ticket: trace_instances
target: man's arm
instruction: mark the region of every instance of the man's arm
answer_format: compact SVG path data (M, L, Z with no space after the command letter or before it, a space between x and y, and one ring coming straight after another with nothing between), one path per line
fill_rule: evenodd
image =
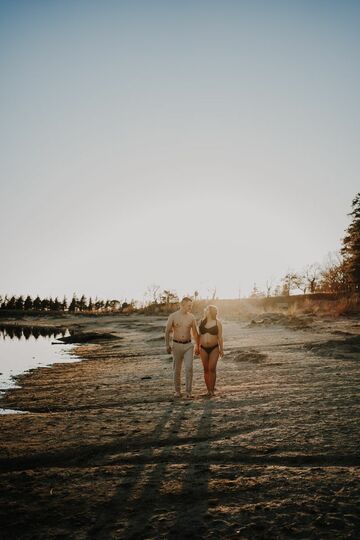
M170 341L170 334L173 330L173 314L171 314L168 318L168 319L165 331L165 343L167 351L170 355L171 352Z
M193 322L191 328L193 336L195 340L195 354L197 355L199 354L200 342L200 337L197 326L195 318L194 317Z

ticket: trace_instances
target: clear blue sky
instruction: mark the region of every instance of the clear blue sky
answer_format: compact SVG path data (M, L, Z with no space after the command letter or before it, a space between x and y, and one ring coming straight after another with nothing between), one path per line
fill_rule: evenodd
M360 2L351 1L143 1L0 1L0 160L1 244L0 293L51 295L79 293L118 298L140 298L152 282L188 294L197 289L205 296L215 285L221 298L247 294L255 281L261 289L267 279L279 279L288 269L301 270L306 264L323 261L328 252L339 249L352 199L360 189L359 173L360 157Z

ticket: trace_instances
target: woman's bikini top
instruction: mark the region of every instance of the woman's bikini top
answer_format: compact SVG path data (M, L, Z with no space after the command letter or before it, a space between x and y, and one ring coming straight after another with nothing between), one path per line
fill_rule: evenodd
M206 328L205 324L206 324L207 321L206 320L202 320L199 327L200 334L204 334L208 333L212 335L217 335L218 333L218 327L217 323L213 326L210 328Z

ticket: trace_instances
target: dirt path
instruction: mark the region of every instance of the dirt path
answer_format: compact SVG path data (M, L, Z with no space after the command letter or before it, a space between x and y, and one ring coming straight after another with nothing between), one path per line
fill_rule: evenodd
M0 518L3 538L117 538L261 538L265 539L322 538L360 538L360 421L360 321L352 318L333 321L316 320L299 328L263 322L251 325L236 321L225 321L226 356L218 365L218 395L209 401L205 396L199 359L194 362L194 400L174 400L172 396L172 362L162 346L164 319L133 316L83 324L85 330L110 331L120 339L83 345L75 349L84 361L38 369L21 378L22 387L9 392L1 404L5 408L14 407L29 411L26 415L0 416L1 432L0 476L1 480Z

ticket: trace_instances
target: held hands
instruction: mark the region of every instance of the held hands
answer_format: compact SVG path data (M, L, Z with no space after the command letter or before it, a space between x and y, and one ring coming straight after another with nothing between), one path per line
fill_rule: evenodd
M200 351L199 346L195 346L194 352L195 356L199 356L200 355Z
M167 346L167 348L166 349L168 354L172 354L172 347L171 346Z
M219 357L222 358L224 357L224 350L223 349L219 349Z

